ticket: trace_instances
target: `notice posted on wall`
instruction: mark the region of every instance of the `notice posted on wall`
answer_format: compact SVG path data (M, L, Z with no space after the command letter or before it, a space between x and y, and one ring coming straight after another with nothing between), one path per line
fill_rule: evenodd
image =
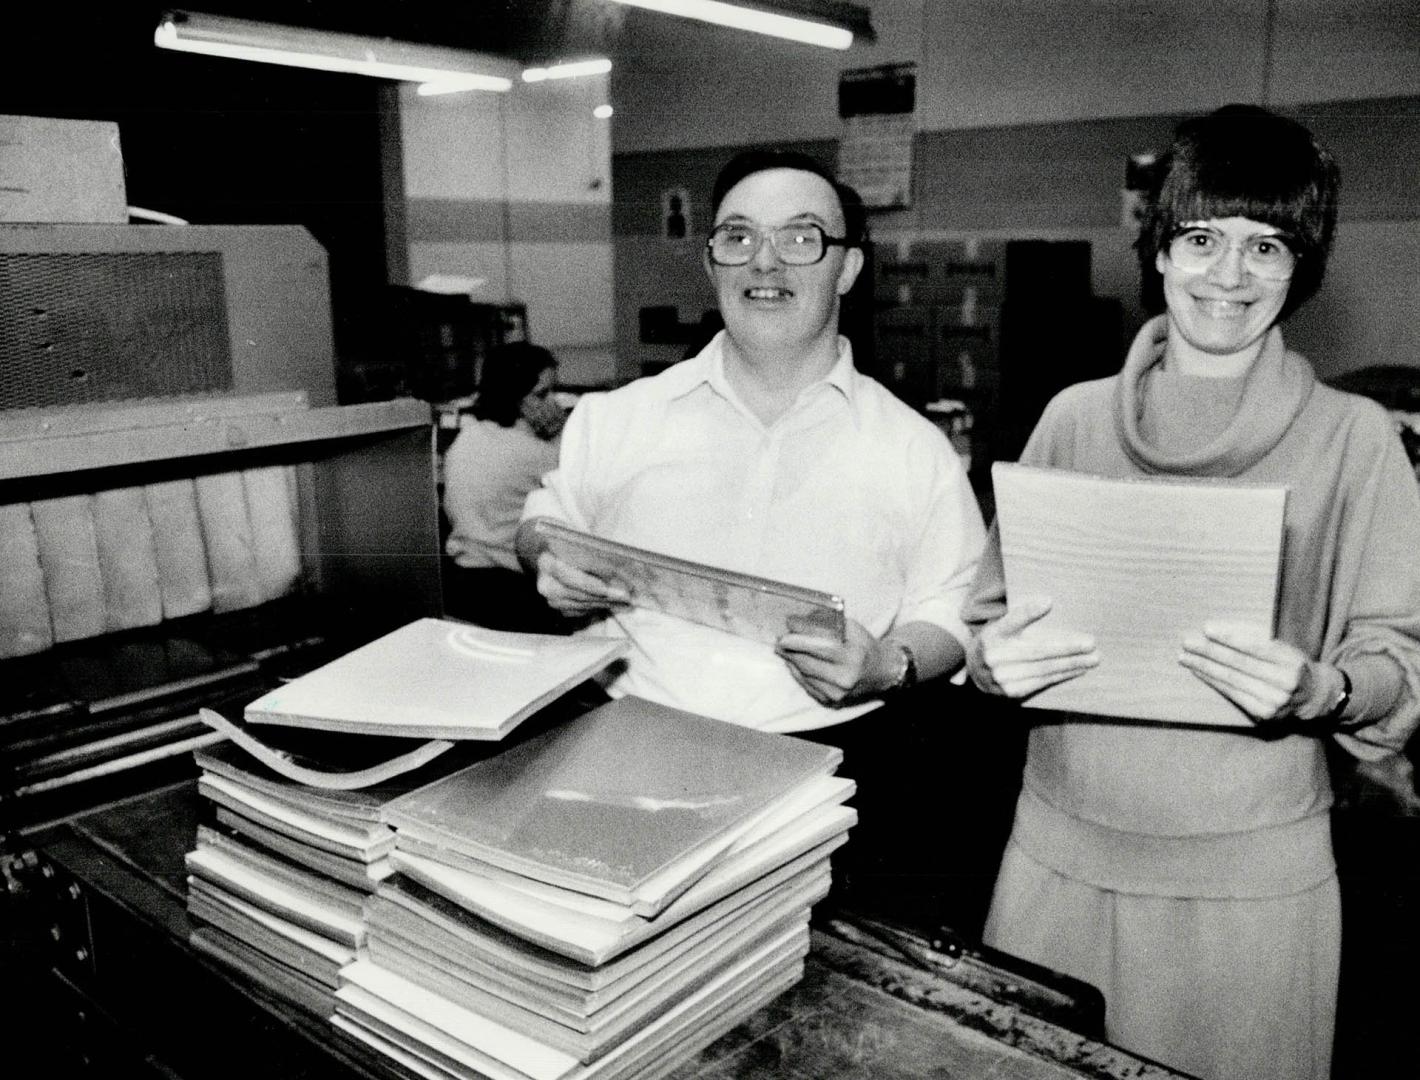
M1131 154L1126 157L1124 186L1121 190L1121 227L1137 230L1142 224L1150 193L1159 183L1159 153L1151 150Z
M915 127L915 64L906 63L845 70L839 80L839 113L843 123L837 171L840 180L856 189L869 209L889 209L910 207L913 146Z

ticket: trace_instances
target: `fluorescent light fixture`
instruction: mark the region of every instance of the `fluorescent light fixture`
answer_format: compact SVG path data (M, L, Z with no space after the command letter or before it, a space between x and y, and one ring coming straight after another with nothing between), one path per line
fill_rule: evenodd
M610 72L613 63L608 59L598 58L582 61L561 63L545 67L530 67L522 71L522 81L530 83L548 80L580 77L604 74Z
M855 34L868 40L874 40L866 10L856 5L825 0L767 0L758 6L721 2L717 0L613 0L622 4L824 47L845 50L853 44Z
M613 106L609 104L602 104L597 106L593 110L593 116L598 119L608 119L613 115L614 111Z
M188 12L169 12L161 19L154 36L156 46L183 52L438 85L440 93L473 90L506 92L512 88L516 64L472 52Z
M434 96L468 92L474 88L459 82L443 79L439 81L423 82L417 85L416 91L419 96Z

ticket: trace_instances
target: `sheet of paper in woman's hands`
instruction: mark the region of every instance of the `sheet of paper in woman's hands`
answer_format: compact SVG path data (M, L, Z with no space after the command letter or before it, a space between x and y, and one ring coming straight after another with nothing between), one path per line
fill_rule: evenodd
M448 620L426 618L410 623L264 695L244 708L247 722L431 739L500 739L525 718L623 655L629 646L624 639L509 633Z
M1007 593L1013 603L1035 596L1050 596L1053 609L1026 633L1068 630L1093 634L1100 657L1099 667L1030 697L1025 706L1155 721L1250 728L1244 712L1177 662L1182 640L1215 619L1251 624L1270 635L1274 629L1280 571L1286 489L1217 480L1110 479L1061 470L997 463L992 471Z

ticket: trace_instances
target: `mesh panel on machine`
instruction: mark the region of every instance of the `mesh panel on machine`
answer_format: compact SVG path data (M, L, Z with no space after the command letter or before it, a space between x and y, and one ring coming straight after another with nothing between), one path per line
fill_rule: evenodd
M231 391L233 372L228 330L222 257L219 252L95 253L0 253L0 410Z

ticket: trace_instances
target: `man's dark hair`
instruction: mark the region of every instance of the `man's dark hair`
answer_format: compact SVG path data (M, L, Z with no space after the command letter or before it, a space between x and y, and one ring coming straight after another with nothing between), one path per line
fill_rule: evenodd
M547 348L520 342L502 345L491 350L482 361L477 396L471 412L478 419L492 421L504 427L512 427L519 417L522 400L533 389L544 370L557 367L556 358Z
M1298 260L1281 318L1287 316L1316 292L1323 278L1336 224L1340 174L1333 156L1304 125L1254 105L1232 104L1178 126L1171 149L1161 161L1135 246L1139 257L1147 307L1162 309L1161 278L1154 264L1158 253L1166 250L1178 229L1189 222L1241 216L1280 229Z
M741 181L754 174L775 169L787 169L808 172L822 178L833 188L839 199L845 220L845 236L853 246L863 246L867 240L867 214L861 198L855 189L837 179L832 171L818 160L803 152L772 149L752 149L737 154L720 171L712 189L711 218L713 222L726 195Z

